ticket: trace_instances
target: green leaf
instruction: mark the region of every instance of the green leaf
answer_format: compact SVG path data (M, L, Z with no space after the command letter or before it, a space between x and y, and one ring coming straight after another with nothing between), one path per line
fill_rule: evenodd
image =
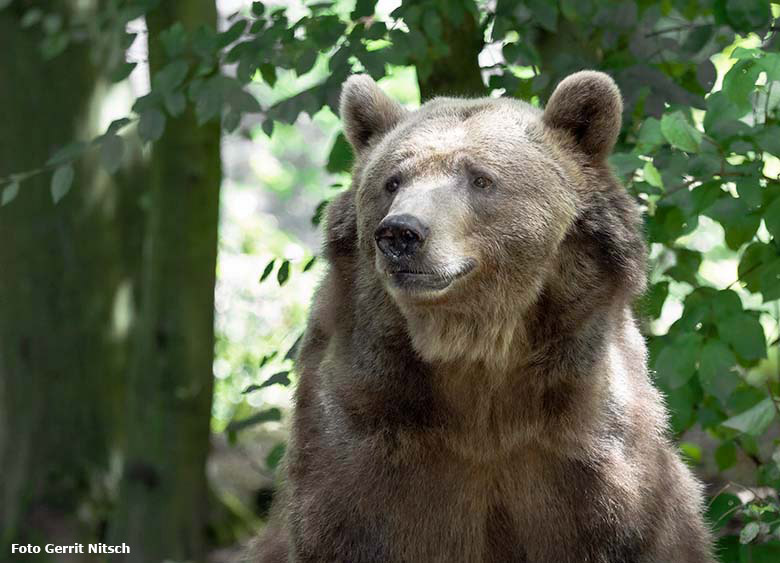
M269 354L264 355L259 363L259 367L261 368L265 366L268 362L277 356L278 352L277 349Z
M704 117L703 122L704 130L710 135L718 139L722 138L726 134L730 123L744 116L751 108L740 107L731 100L724 91L711 93L706 100L707 111Z
M716 292L713 296L706 298L711 307L714 318L722 318L734 314L742 313L743 309L742 302L739 296L735 291L729 289L725 289Z
M702 399L701 391L695 379L690 379L686 384L679 388L673 390L659 381L666 395L667 403L670 413L670 421L673 432L678 435L683 433L696 422L696 416L697 408Z
M757 272L759 277L759 285L762 298L764 303L772 301L780 298L780 258L774 257L771 261L762 264L760 272Z
M169 58L174 58L183 53L186 47L187 37L183 26L181 22L177 22L166 30L160 33L159 37Z
M664 114L661 120L660 126L662 134L672 146L679 149L690 153L694 153L698 152L702 138L702 134L686 120L682 112L678 111L670 114Z
M684 385L694 375L696 368L696 361L698 357L701 340L701 335L694 333L687 333L678 337L667 346L663 348L656 359L655 366L659 376L668 384L671 389L676 389Z
M259 281L262 282L266 280L269 277L273 270L275 263L275 259L272 259L266 266L264 269Z
M117 133L119 131L127 125L133 121L128 118L122 118L113 121L109 126L106 133L107 134Z
M780 559L780 541L771 541L761 544L752 544L750 550L750 563L777 563ZM775 530L775 538L779 535Z
M747 544L753 541L758 535L760 530L760 526L758 522L748 522L743 528L740 532L740 544Z
M736 47L731 53L729 58L738 59L736 60L760 58L763 54L761 50L756 48Z
M272 375L260 385L253 384L244 389L242 393L246 394L274 385L290 386L289 371L280 371Z
M551 2L548 0L526 0L525 4L527 5L535 20L544 28L551 32L557 32L558 9L557 2Z
M277 280L280 286L285 284L289 277L290 268L290 264L288 260L284 260L281 265L277 273Z
M164 104L168 112L172 117L176 117L182 114L186 107L186 98L182 92L174 92L165 94L164 99Z
M326 167L327 171L333 173L344 172L348 172L354 158L351 146L347 140L343 133L339 133L336 138L330 153Z
M507 62L526 66L529 65L539 65L541 62L541 57L534 45L523 41L519 41L511 43L506 43L502 49L502 52Z
M286 448L285 443L283 442L274 446L266 457L266 464L268 468L272 470L276 470L283 458Z
M664 136L661 130L661 122L657 119L653 117L648 117L643 122L639 132L636 148L640 153L646 154L653 151L662 145L665 141Z
M717 465L720 471L724 471L734 466L737 461L737 448L733 440L720 444L713 454Z
M325 212L325 210L329 202L328 200L321 200L318 204L313 215L311 220L313 225L319 225L321 222Z
M263 63L258 66L260 72L263 79L269 86L273 88L277 80L276 67L269 63Z
M699 25L692 28L681 47L681 50L691 54L696 54L705 46L712 36L714 29L714 25Z
M701 448L697 445L691 442L681 442L679 446L681 452L684 460L689 463L694 464L700 464L702 460L702 453Z
M731 371L737 364L734 354L727 345L718 340L708 339L702 347L699 366L699 379L703 389L718 398L724 404L738 384L738 377Z
M780 197L778 197L765 209L763 217L766 227L769 232L776 240L780 240Z
M738 178L736 182L736 186L739 197L744 201L748 209L752 210L761 205L762 199L761 187L758 178L754 177L749 177L747 178Z
M720 171L721 165L721 156L710 153L700 153L700 154L691 159L688 165L688 171L691 176L707 179Z
M726 19L735 31L744 32L754 32L768 24L771 17L770 3L765 0L750 0L728 1L724 1Z
M310 260L304 266L302 271L305 272L312 268L316 261L317 257L318 256L312 256Z
M138 132L141 138L145 142L157 141L162 135L164 131L166 120L165 115L156 108L148 109L141 113L138 128Z
M760 148L764 151L776 156L780 156L780 126L774 125L775 126L765 127L755 135L755 139Z
M240 114L244 112L255 113L261 110L259 103L256 98L242 88L238 82L231 81L224 94L225 103L232 110Z
M704 212L712 205L721 198L729 195L721 187L721 181L710 181L702 184L694 188L691 192L691 199L693 203L693 211L699 214Z
M753 242L745 248L738 266L738 277L748 290L752 292L757 292L761 290L760 282L763 265L771 262L777 258L777 254L770 245L760 242Z
M112 82L119 82L125 79L130 75L137 65L137 63L126 62L117 66L109 75L109 80Z
M757 62L758 66L767 73L767 83L780 80L780 54L776 53L766 53L764 57Z
M220 113L222 109L223 93L224 82L220 76L215 76L196 86L196 82L190 85L190 95L196 102L195 110L198 124L202 125Z
M609 161L618 177L625 181L629 179L637 169L641 167L643 162L638 156L632 153L614 153L609 157Z
M669 282L663 281L652 285L642 298L639 305L641 314L646 315L653 319L659 318L669 292Z
M52 177L51 186L51 193L53 201L56 204L67 194L71 187L74 177L74 169L72 165L69 164L58 167L55 171Z
M756 316L743 312L718 319L718 331L723 341L729 344L740 357L749 361L761 359L766 357L766 341L763 328Z
M223 116L222 121L222 126L225 132L231 133L237 129L241 122L241 113L232 110L228 110Z
M20 185L18 181L13 181L5 186L0 197L0 206L4 206L12 201L17 197L19 190Z
M678 281L688 282L692 285L697 285L697 275L702 262L702 257L700 252L695 251L684 248L675 248L675 264L663 273Z
M723 84L723 91L731 102L742 112L750 111L752 104L750 98L761 70L756 61L752 59L746 59L738 62L730 69L724 77Z
M175 60L167 65L159 71L154 74L152 78L153 89L166 93L170 92L180 85L188 73L189 66L187 62L183 60Z
M318 53L317 49L309 49L305 51L296 59L294 68L297 75L302 76L312 69L316 61Z
M68 163L78 158L86 151L89 146L88 144L80 141L77 141L64 146L59 149L47 160L46 165L49 166L55 166Z
M262 16L265 10L264 3L260 1L252 2L251 11L254 16L258 17Z
M761 435L772 422L776 413L776 408L771 398L768 397L751 408L744 412L728 419L722 423L722 426L736 430L744 434L755 436Z
M735 508L742 505L740 499L735 495L727 493L721 493L710 501L707 510L707 519L711 524L714 531L718 531L724 527L735 516L736 512Z
M652 162L647 161L644 166L643 170L644 176L645 181L651 185L658 188L663 189L664 186L663 181L659 172Z
M267 422L277 421L281 421L281 411L277 408L270 408L244 419L237 421L232 421L227 425L226 432L237 432L253 426Z
M759 228L761 218L756 212L751 212L742 198L722 197L706 210L706 214L720 223L725 231L725 240L730 249L737 250L745 243L751 241Z
M115 173L121 165L124 152L124 142L121 136L113 135L107 135L102 139L100 149L100 158L103 165L110 174Z
M285 360L293 360L297 357L300 346L304 336L304 332L298 335L298 336L290 347L287 351L284 357Z
M355 4L355 8L351 14L351 20L355 21L361 18L373 15L375 10L375 0L357 0Z
M247 26L248 21L242 19L233 23L230 28L222 32L218 33L217 47L220 49L226 47L241 37Z

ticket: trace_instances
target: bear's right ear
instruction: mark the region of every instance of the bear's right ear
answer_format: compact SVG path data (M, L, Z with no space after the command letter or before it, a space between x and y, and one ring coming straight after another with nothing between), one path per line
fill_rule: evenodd
M344 126L345 136L358 155L368 147L372 140L393 128L402 118L406 112L400 104L387 96L370 76L362 74L350 76L343 84L340 101L340 113Z
M616 141L620 130L623 106L620 91L611 77L604 73L595 71L581 71L570 75L560 82L553 93L544 111L543 122L551 128L564 131L571 136L580 150L593 160L602 161L609 155Z

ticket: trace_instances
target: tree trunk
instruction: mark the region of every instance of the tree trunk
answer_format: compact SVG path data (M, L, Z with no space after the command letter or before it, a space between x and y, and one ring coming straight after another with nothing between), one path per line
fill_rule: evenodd
M485 96L488 91L482 80L478 57L484 46L480 25L475 12L465 10L461 24L456 26L446 18L442 18L442 43L448 46L449 52L447 56L433 60L430 72L421 73L418 65L418 82L422 102L437 96ZM425 60L424 68L430 64L430 53L424 53Z
M123 333L117 329L115 304L123 273L117 254L119 235L114 219L117 208L115 183L91 158L76 163L76 177L70 192L55 206L50 193L50 171L23 181L17 198L0 208L0 410L0 554L10 554L9 543L93 541L102 515L96 512L92 521L77 520L78 509L103 479L108 463L109 445L115 436L117 404L127 348ZM39 56L42 34L33 29L21 29L20 18L32 3L17 2L0 12L0 176L41 167L56 149L76 139L89 139L95 132L97 111L104 89L97 70L90 62L90 44L73 44L51 62ZM76 10L89 9L89 2L38 2L46 12L73 14Z
M205 467L209 446L212 383L214 300L219 193L221 175L219 123L198 126L191 106L180 118L169 120L163 137L154 144L152 154L149 218L145 250L142 307L134 366L129 383L127 411L129 419L127 449L117 513L111 539L115 543L127 542L131 548L131 555L116 558L123 561L204 560L207 487ZM216 10L213 0L194 0L186 2L165 2L147 15L151 72L153 77L166 63L159 33L179 21L188 32L202 26L216 28Z

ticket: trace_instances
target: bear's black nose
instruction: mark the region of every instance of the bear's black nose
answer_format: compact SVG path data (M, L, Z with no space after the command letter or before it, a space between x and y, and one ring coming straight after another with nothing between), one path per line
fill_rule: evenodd
M405 258L412 258L419 250L423 246L429 230L420 220L409 214L387 216L380 224L374 234L377 245L383 254L388 258L394 260Z

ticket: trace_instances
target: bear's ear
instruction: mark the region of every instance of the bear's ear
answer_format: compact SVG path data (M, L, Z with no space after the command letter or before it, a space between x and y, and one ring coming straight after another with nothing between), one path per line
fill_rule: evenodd
M340 101L340 113L347 139L358 154L362 152L374 138L382 135L394 127L402 118L406 111L399 103L387 96L370 76L362 74L350 76L343 84Z
M620 132L622 113L622 101L620 91L612 78L602 72L590 71L580 71L569 76L559 83L551 97L544 112L543 120L546 125L554 129L564 130L569 133L583 152L593 160L603 161L610 153Z

